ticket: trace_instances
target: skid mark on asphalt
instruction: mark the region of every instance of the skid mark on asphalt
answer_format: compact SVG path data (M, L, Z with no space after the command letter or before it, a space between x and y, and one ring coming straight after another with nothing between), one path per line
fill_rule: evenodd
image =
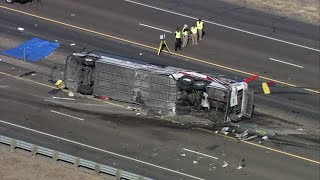
M91 33L105 37L113 39L132 44L146 48L153 50L158 51L158 48L147 45L129 40L110 35L106 34L96 31L84 28L66 23L48 18L36 15L18 10L10 8L4 6L0 6L0 8L22 14L41 19L46 21L51 22L68 27ZM205 60L200 59L187 56L175 53L172 52L171 55L173 55L177 57L182 57L182 58L199 62L213 66L218 67L235 72L251 76L255 75L255 74L232 68L218 64L212 63ZM259 77L263 79L276 82L280 84L286 85L292 87L299 87L296 85L277 80L262 76ZM304 90L315 93L319 94L320 92L320 91L312 90L314 89L303 88ZM164 53L169 53L165 51L164 51Z

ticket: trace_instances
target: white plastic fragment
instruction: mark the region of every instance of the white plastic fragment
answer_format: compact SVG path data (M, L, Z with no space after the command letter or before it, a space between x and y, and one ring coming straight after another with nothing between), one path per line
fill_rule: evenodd
M71 91L69 91L68 94L69 97L74 97L74 93Z
M136 115L140 115L140 113L136 113Z
M300 128L296 129L300 132L304 131L304 129Z
M186 154L182 154L179 156L184 157L186 156Z
M69 45L74 46L75 46L75 43L73 43Z
M198 161L193 161L193 164L198 164Z
M264 136L263 135L262 140L268 140L268 136Z
M138 54L141 56L143 53Z
M228 166L229 165L225 160L224 163L222 166L224 168Z
M242 167L240 164L237 168L238 170L243 168Z
M24 31L24 28L20 27L17 29L20 31Z
M221 130L221 132L227 132L229 129L229 127L223 127Z

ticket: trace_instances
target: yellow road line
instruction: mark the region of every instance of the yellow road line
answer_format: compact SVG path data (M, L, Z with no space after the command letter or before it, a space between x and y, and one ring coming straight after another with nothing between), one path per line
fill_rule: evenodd
M248 141L241 141L241 142L255 146L261 148L265 149L282 154L293 157L307 161L318 164L320 164L320 161L318 161L307 158L293 154L279 150L268 147L258 144L253 143ZM231 140L235 140L239 141L237 139L232 137L220 134L216 134L216 133L210 130L202 128L195 128L201 131L207 132L211 134L214 134L225 137L226 138L233 139Z
M41 83L28 79L17 76L12 75L7 73L1 72L0 73L0 74L10 77L20 80L26 81L28 82L42 86L48 87L49 88L57 89L57 87ZM102 101L93 97L81 95L82 94L78 94L76 95L84 97L98 101L114 106L122 108L126 108L124 106L119 104L113 103L106 101ZM60 89L64 92L69 92L66 90Z
M51 22L65 26L73 28L87 32L106 37L110 38L129 43L140 46L157 51L159 49L158 48L147 45L129 40L117 37L103 33L88 29L73 25L59 21L40 16L29 13L14 9L3 6L0 6L0 8L8 10L22 14L34 17ZM255 74L251 73L236 69L225 66L219 64L213 63L203 60L196 58L191 57L175 53L171 53L171 54L176 56L186 58L195 61L199 62L218 67L236 72L251 76ZM266 80L267 80L276 82L285 85L292 87L299 87L296 85L277 80L262 76L259 77ZM303 88L304 90L315 93L319 94L320 92L320 91L310 89L306 88ZM164 52L167 53L169 52Z

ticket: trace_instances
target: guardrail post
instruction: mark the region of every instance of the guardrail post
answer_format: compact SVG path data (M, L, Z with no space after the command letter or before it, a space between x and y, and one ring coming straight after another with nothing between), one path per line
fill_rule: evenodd
M38 150L37 152L38 148L36 145L33 145L32 150L32 158L35 158L36 154L37 156Z
M15 152L16 146L16 139L12 139L11 141L11 145L10 150L11 152Z
M74 160L74 165L76 170L78 170L78 168L80 164L80 158L78 157L77 156Z
M95 166L95 172L98 176L100 174L101 168L100 164L97 163Z
M55 162L56 164L59 158L59 152L55 151L53 155L54 164Z
M122 175L122 170L118 169L116 173L116 180L120 180Z

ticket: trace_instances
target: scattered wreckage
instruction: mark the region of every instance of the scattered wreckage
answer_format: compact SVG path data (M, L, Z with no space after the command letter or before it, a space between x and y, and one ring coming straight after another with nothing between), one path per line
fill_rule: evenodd
M220 124L232 121L234 122L239 121L245 118L251 118L253 110L253 93L248 90L248 86L246 82L239 82L219 76L196 72L184 69L173 67L163 67L137 60L131 59L125 57L108 54L83 52L81 53L74 53L66 58L65 78L65 84L68 89L74 92L79 92L86 95L105 96L119 101L138 104L152 112L157 112L161 114L173 114L177 115L188 114L211 120L214 124Z

